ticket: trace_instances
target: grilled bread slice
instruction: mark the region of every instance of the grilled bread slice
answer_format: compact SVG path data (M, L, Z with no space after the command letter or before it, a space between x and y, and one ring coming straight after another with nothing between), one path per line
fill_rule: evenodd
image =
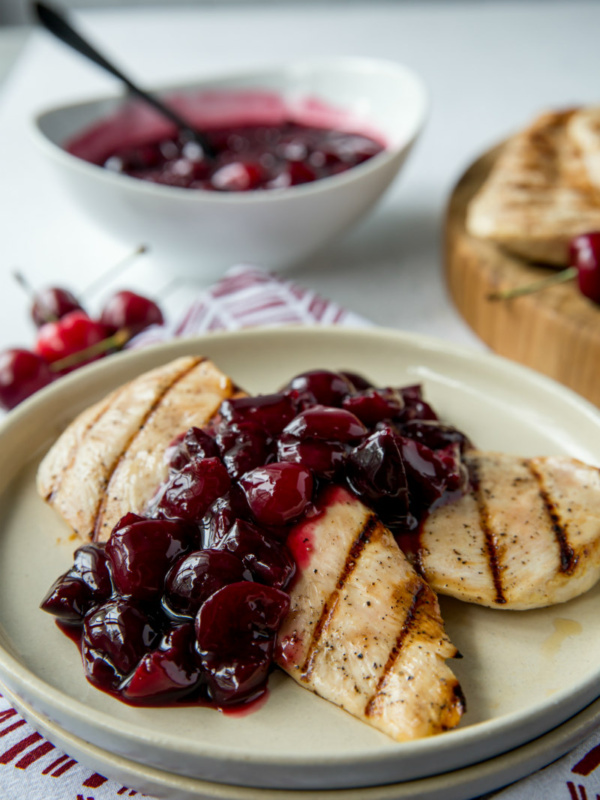
M512 137L504 146L488 178L469 205L467 212L466 227L471 235L486 239L525 259L556 265L568 264L568 243L573 236L592 230L600 230L600 202L591 187L579 148L566 130L577 112L571 111L545 113L525 130Z
M559 456L526 459L510 455L474 452L464 457L471 479L471 490L458 501L434 511L425 522L419 539L416 560L422 574L435 591L467 601L495 608L521 610L546 606L567 601L587 591L600 579L600 470L571 458Z
M400 742L436 734L457 726L465 707L462 690L445 660L458 654L445 633L436 596L403 555L393 537L373 513L345 489L332 486L321 500L322 515L296 526L287 541L296 559L299 575L291 591L291 607L279 633L276 659L279 665L300 684Z
M183 357L144 374L120 388L84 412L67 428L42 461L37 480L39 493L66 521L80 539L106 541L117 521L128 511L141 513L167 475L166 450L176 437L192 426L201 427L209 421L223 400L233 395L235 389L232 381L209 360L201 357Z

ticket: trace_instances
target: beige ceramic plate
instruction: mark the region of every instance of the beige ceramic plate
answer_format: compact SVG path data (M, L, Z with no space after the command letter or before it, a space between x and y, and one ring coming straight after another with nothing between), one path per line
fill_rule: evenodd
M216 783L177 775L138 764L94 746L66 732L46 718L34 712L26 703L2 689L6 696L37 731L44 734L48 740L91 769L132 789L168 800L469 800L517 781L549 764L574 748L596 729L600 720L600 699L596 701L562 725L529 743L504 754L477 764L440 775L382 786L357 789L300 791L250 788Z
M297 686L279 671L272 675L270 700L258 712L238 719L200 708L139 709L126 706L86 684L75 648L56 628L52 619L37 608L49 584L68 566L74 546L59 519L35 496L34 477L38 456L75 413L123 381L168 359L190 352L206 354L248 391L272 391L298 371L319 367L359 370L379 384L423 383L426 395L444 418L466 431L478 446L526 455L564 453L600 465L600 413L561 386L506 361L428 339L379 330L284 329L215 335L112 358L56 384L9 415L0 432L4 468L0 484L0 677L15 695L71 733L107 751L168 772L227 784L292 789L340 789L418 779L465 767L496 756L544 734L584 708L600 694L600 586L573 602L546 610L510 612L480 608L453 601L441 603L449 634L465 657L453 664L467 696L468 712L460 729L426 740L399 745Z

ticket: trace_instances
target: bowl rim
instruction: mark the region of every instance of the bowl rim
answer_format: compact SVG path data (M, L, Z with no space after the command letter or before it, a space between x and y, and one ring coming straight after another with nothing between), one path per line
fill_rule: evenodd
M417 89L419 103L415 120L403 142L387 145L382 152L342 173L304 184L261 192L215 192L191 191L187 188L158 184L113 172L71 154L45 134L42 128L43 120L53 114L87 106L91 107L113 101L127 101L127 95L122 92L98 95L91 98L52 105L36 111L30 119L29 131L36 145L54 160L69 169L92 176L97 180L118 186L123 190L148 197L165 198L171 197L181 202L204 204L236 205L274 203L283 199L315 195L345 186L383 169L396 166L421 133L428 118L430 103L428 89L419 74L401 62L389 59L355 56L332 56L326 57L305 58L266 63L245 69L241 68L220 71L151 87L158 95L229 83L241 78L260 81L261 77L279 72L290 74L297 70L337 69L341 71L365 70L394 72L399 77Z

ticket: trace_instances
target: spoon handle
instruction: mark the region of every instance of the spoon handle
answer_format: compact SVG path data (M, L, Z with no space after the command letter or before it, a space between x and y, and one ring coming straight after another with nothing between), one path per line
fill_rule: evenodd
M35 2L33 6L38 19L47 30L64 43L110 73L126 85L131 92L149 104L176 125L184 135L198 142L202 147L206 157L210 158L214 157L214 151L204 135L188 124L178 113L138 86L119 69L110 62L76 31L59 11L41 2Z

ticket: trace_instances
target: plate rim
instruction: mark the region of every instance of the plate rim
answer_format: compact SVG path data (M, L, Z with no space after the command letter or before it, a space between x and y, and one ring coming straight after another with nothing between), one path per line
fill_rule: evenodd
M249 330L217 332L168 342L112 356L110 360L94 363L46 388L7 415L0 425L0 438L12 426L26 425L53 396L67 395L73 387L92 382L105 375L112 376L111 387L115 382L114 375L140 362L150 361L157 364L193 351L198 352L216 342L236 341L240 337L259 340L265 336L349 339L355 337L389 341L415 350L447 354L518 375L534 387L557 395L600 427L600 411L588 401L549 378L503 357L432 337L385 328L350 328L335 326L321 326L309 327L298 325L284 328L264 327ZM395 744L408 758L412 752L421 750L426 742L435 742L435 753L450 751L459 745L466 748L485 733L492 733L497 736L549 706L564 705L573 694L573 687L557 691L551 698L524 711L515 711L498 718L478 722L447 732L442 736ZM75 717L81 722L89 722L90 710L82 701L64 694L27 668L9 653L0 640L0 676L17 695L15 684L29 690L33 706L45 697L52 700L53 706ZM564 718L578 712L598 695L597 677L591 677L578 687L579 702ZM119 726L121 734L147 745L154 744L161 738L151 731L144 731L141 737L139 727L121 719ZM318 764L332 765L331 757L323 754L320 758L297 756L291 760L296 767ZM94 717L101 719L99 727L107 732L114 731L114 721L109 711L93 710ZM369 764L390 758L392 751L389 746L366 758ZM208 758L222 757L222 750L205 745L204 752ZM261 764L280 764L279 757L262 754L259 760ZM361 751L345 753L340 765L349 759L360 759ZM135 369L139 372L150 367Z

